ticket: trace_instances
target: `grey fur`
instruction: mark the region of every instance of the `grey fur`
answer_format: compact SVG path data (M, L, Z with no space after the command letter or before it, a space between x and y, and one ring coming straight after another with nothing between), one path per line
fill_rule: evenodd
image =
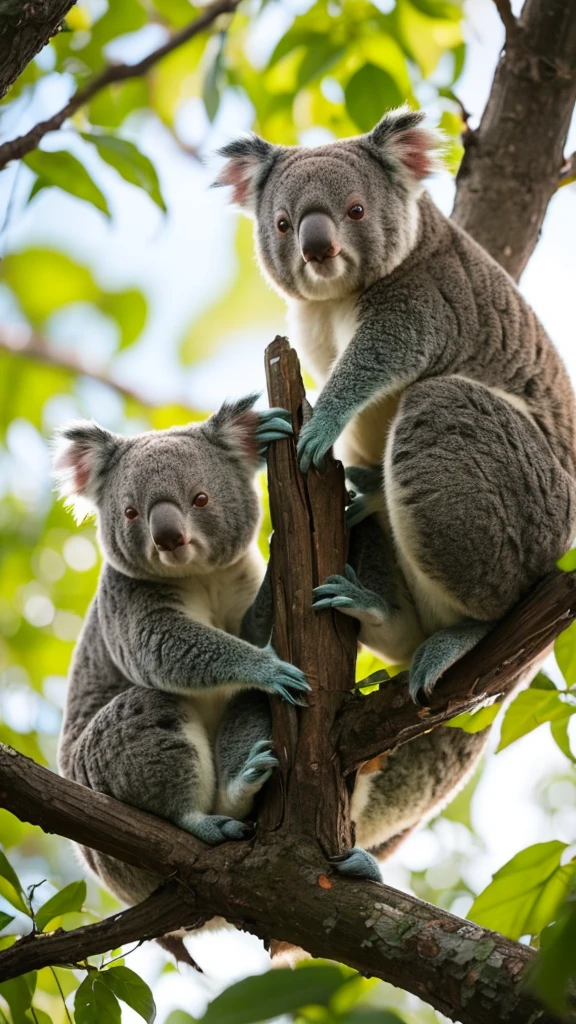
M249 834L249 828L238 819L248 816L254 797L277 762L270 749L270 720L266 691L296 702L307 687L301 671L280 661L269 645L262 650L239 637L241 623L262 581L264 566L256 544L260 513L254 482L264 438L283 437L290 429L276 411L259 415L251 412L254 396L223 408L203 424L123 438L88 422L63 427L56 445L55 470L63 494L74 502L87 499L98 514L98 537L105 559L97 593L74 654L65 717L59 749L59 766L64 776L172 821L211 844ZM157 878L94 852L83 851L88 863L120 898L131 903L145 896L159 883ZM182 543L172 551L155 547L151 526L157 506L170 508L182 526ZM207 505L195 506L194 497L202 492L210 496ZM125 509L137 510L138 516L126 518Z

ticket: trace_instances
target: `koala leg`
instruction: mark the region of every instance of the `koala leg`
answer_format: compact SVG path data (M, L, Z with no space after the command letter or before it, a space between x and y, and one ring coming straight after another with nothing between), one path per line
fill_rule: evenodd
M485 747L489 729L472 735L456 728L440 727L402 746L396 751L382 757L378 769L369 773L359 772L352 797L351 814L356 830L356 842L380 859L389 856L416 826L440 811L469 779ZM369 763L367 770L374 766L374 762Z
M237 819L245 819L251 811L255 797L279 762L272 751L271 734L271 719L268 699L265 694L255 690L247 690L236 695L227 706L221 721L216 747L217 789L215 809L219 813L230 815Z
M481 626L501 618L554 564L570 543L574 531L576 494L574 482L553 455L544 435L524 413L486 387L459 377L432 378L409 386L403 397L388 440L385 458L386 498L389 518L400 565L414 599L426 635L468 621L469 626L445 644L446 666L470 649L474 622L476 642L482 634ZM427 680L429 690L442 672L439 662Z

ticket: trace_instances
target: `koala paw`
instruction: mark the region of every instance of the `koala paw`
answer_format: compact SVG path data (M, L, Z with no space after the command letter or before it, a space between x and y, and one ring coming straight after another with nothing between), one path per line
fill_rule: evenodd
M271 408L273 409L258 413L258 425L256 431L256 437L259 454L265 458L268 446L271 442L292 436L293 432L291 421L291 415L288 411L281 408Z
M241 840L250 838L255 830L252 823L239 821L233 818L221 815L208 815L194 814L187 823L181 826L190 833L208 845L215 846L230 840Z
M348 531L373 513L384 508L385 504L381 468L377 466L352 466L345 469L346 480L350 483L356 492L347 506L345 514L346 527Z
M378 882L382 882L382 877L380 867L376 859L368 852L358 847L355 847L329 859L334 866L336 871L341 874L351 877L355 877Z
M270 643L265 651L272 656L268 675L262 683L264 689L277 695L291 704L306 707L307 703L304 698L303 694L311 689L303 672L298 668L278 658Z
M352 567L347 564L344 575L330 575L324 584L314 589L313 593L314 599L313 610L321 610L327 608L336 609L357 619L367 625L381 625L387 617L388 609L385 603L377 594L361 585Z
M312 466L321 471L325 468L325 457L341 432L341 425L331 421L329 417L317 409L310 420L302 427L298 442L298 458L301 471L306 474Z
M270 776L274 768L278 767L279 762L272 750L272 744L270 740L259 740L254 744L246 761L241 771L241 778L244 785L250 788L261 788Z
M372 495L381 491L383 486L382 479L383 475L381 467L369 465L367 466L362 465L360 466L350 466L345 468L345 475L346 479L351 485L355 489L363 495Z
M474 647L494 626L493 622L485 623L475 622L462 624L441 630L427 639L417 648L411 664L409 676L409 693L416 704L426 703L441 676L454 664Z

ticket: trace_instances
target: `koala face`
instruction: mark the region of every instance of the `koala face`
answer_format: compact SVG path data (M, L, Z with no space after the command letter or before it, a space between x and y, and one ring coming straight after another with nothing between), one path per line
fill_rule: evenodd
M431 150L439 143L434 135L421 127L422 113L401 109L385 116L370 134L310 149L273 146L256 136L237 140L220 151L229 159L215 184L234 186L233 200L256 218L255 240L262 269L273 286L287 296L302 299L336 298L363 291L400 264L415 243L418 224L417 202L421 180L432 168Z
M63 427L56 440L55 474L61 493L84 512L87 506L97 512L99 541L106 559L120 571L137 578L179 577L207 572L233 563L249 548L259 526L260 509L253 479L259 462L255 437L257 416L250 411L254 396L232 405L226 405L203 424L148 433L129 438L110 433L91 421L81 421Z

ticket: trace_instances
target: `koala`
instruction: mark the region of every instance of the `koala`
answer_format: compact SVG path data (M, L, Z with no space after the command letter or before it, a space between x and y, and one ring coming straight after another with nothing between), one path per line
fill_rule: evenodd
M210 845L248 836L252 827L244 821L255 797L277 763L272 750L268 694L299 704L309 688L302 671L280 660L269 645L259 647L249 642L250 610L265 568L256 541L261 514L254 480L264 446L292 432L282 409L260 414L251 411L255 395L223 407L203 423L124 438L88 421L64 425L55 443L55 473L61 494L81 511L90 508L97 513L98 537L104 561L96 595L73 655L65 717L59 747L59 769L65 777L171 821ZM158 886L158 878L93 851L82 850L89 865L121 900L134 904Z
M422 126L422 113L403 108L387 113L370 133L309 149L273 145L254 135L233 141L220 152L227 160L215 184L232 186L232 200L255 219L255 243L260 266L268 282L286 298L291 336L321 388L312 416L300 432L299 457L301 470L321 469L327 452L337 440L350 478L371 485L349 508L352 558L346 573L326 580L314 593L315 609L336 608L360 621L360 640L388 663L411 663L409 685L414 700L425 700L446 668L471 649L554 564L571 543L576 522L574 397L565 369L548 336L508 275L475 241L437 209L421 185L434 166L440 137Z

